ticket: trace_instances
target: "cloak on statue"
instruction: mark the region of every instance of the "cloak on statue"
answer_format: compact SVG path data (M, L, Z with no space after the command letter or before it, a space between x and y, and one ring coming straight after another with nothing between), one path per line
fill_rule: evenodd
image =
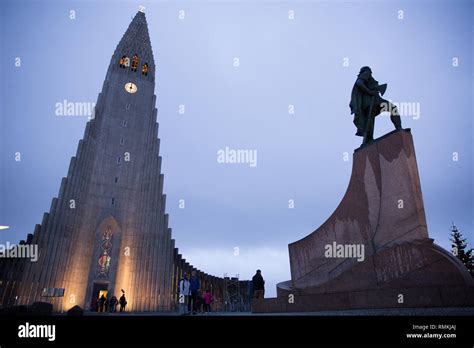
M391 120L397 129L401 129L401 121L396 106L381 97L378 93L385 94L387 84L379 85L378 81L373 78L371 69L368 67L362 67L352 90L350 104L351 114L354 114L354 118L353 122L357 128L357 132L356 135L363 137L367 129L368 135L368 140L372 139L373 133L373 123L375 116L384 111L389 111L391 115ZM370 118L370 125L366 124ZM370 111L372 115L368 115Z

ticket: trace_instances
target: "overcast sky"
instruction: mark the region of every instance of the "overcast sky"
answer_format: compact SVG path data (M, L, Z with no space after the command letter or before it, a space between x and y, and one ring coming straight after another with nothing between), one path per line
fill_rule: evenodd
M403 116L403 126L412 128L430 236L440 245L449 249L449 227L453 220L473 244L473 69L473 2L451 1L348 1L260 1L160 1L152 3L72 1L3 1L0 11L1 41L1 116L0 225L9 225L10 229L0 231L0 243L17 242L33 230L50 206L84 131L87 116L56 116L55 104L64 101L94 103L101 89L111 55L140 4L144 5L157 67L156 90L167 207L174 238L184 257L197 267L218 276L240 274L240 278L250 278L258 267L267 279L268 294L275 295L275 283L290 279L287 245L309 234L323 223L342 199L350 177L353 151L359 144L348 105L352 86L361 66L370 65L377 80L388 83L387 97L396 102L413 103L412 115ZM217 163L217 151L224 148L257 150L257 165ZM388 117L381 117L376 124L376 137L386 133L393 127ZM21 152L21 161L15 161L15 152ZM185 209L179 207L179 199L184 199ZM184 114L179 114L179 105L184 105ZM294 105L294 114L289 114L289 105ZM344 161L344 152L349 153L349 161ZM289 208L289 200L294 200L294 209Z

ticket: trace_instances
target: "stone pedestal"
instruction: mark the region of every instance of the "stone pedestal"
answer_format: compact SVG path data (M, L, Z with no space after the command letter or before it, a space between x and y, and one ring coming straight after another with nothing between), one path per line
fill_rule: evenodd
M324 224L304 238L289 245L291 280L277 285L277 298L254 301L253 312L287 312L371 308L453 306L474 306L474 282L464 265L449 252L433 243L428 234L413 140L409 130L398 130L390 133L355 151L351 179L343 199L335 211ZM343 255L330 252L335 246L346 251ZM355 256L355 250L364 252Z

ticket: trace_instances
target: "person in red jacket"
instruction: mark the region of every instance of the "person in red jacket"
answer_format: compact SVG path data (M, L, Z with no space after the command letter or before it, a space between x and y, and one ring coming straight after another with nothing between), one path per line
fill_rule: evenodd
M206 289L206 290L203 295L204 305L204 311L207 313L211 312L211 305L213 301L213 297L209 289Z

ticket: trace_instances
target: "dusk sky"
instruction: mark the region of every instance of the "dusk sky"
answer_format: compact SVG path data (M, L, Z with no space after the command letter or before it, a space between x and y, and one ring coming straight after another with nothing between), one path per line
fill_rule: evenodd
M69 163L83 134L88 115L57 116L57 102L95 103L114 50L140 5L144 5L156 64L156 89L164 191L174 239L184 257L196 267L217 276L239 274L241 279L249 279L259 267L267 281L267 295L275 296L275 283L290 279L287 245L309 234L321 225L335 209L343 196L350 178L353 151L360 145L348 106L352 87L361 66L369 65L379 83L388 83L386 98L412 107L402 118L403 127L412 129L430 237L449 250L449 229L453 220L469 242L474 246L473 161L473 1L436 1L157 1L152 3L132 1L2 1L0 20L1 77L0 90L0 224L11 228L0 231L0 243L16 243L34 230L58 193L62 177L67 175ZM217 152L225 148L257 151L257 165L218 163ZM377 117L375 136L381 136L394 128L388 117ZM180 199L186 203L183 210L179 205ZM289 208L289 200L294 200L294 208Z

